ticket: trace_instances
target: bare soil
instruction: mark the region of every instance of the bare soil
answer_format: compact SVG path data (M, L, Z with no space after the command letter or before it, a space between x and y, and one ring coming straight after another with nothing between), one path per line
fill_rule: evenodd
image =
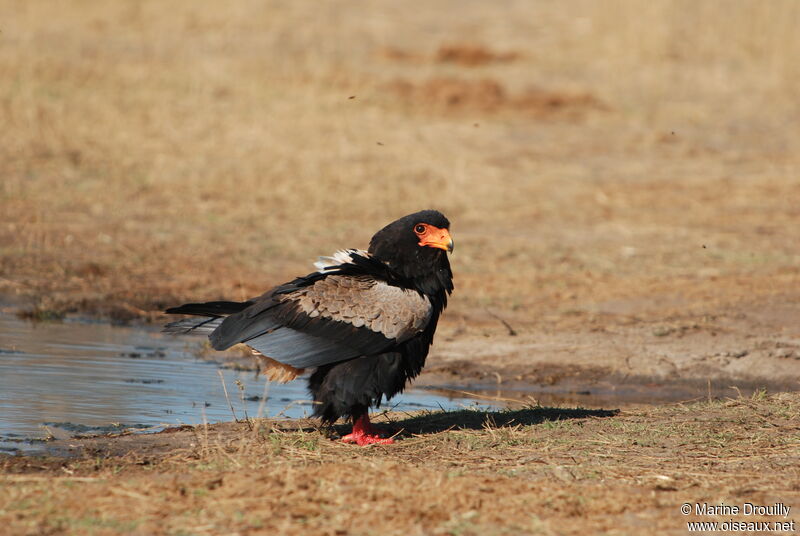
M387 90L396 94L411 110L419 110L423 113L466 114L472 115L477 111L486 114L512 114L544 119L567 118L578 119L585 113L604 110L606 106L590 93L574 93L529 87L517 93L512 93L502 84L494 79L484 78L475 80L454 78L434 78L419 83L398 79L386 85Z

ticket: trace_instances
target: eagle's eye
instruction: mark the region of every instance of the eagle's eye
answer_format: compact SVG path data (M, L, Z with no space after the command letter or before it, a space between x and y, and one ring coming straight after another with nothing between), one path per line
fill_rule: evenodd
M417 235L421 235L425 233L427 229L427 226L423 224L417 224L414 229L414 231Z

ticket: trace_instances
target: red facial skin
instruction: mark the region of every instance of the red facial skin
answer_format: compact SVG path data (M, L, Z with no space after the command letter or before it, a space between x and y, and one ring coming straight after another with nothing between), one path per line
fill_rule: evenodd
M365 446L373 444L394 444L393 438L382 438L377 431L371 424L368 415L366 413L353 422L353 431L340 439L346 443L354 443L360 446Z
M429 224L420 223L414 226L414 231L420 240L418 245L432 247L445 250L452 253L453 247L453 241L449 233L448 229L441 229Z

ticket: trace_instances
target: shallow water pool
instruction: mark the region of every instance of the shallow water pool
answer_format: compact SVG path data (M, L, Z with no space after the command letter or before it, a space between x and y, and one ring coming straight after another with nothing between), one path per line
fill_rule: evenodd
M76 321L33 323L9 314L0 314L0 451L13 452L30 449L38 440L126 430L156 431L169 426L227 421L248 416L297 418L311 415L312 409L303 379L285 384L268 383L251 370L239 370L211 360L203 352L203 337L161 334L156 328L131 327ZM395 410L450 409L478 405L491 408L491 403L473 401L465 397L449 396L420 389L410 389L384 406Z

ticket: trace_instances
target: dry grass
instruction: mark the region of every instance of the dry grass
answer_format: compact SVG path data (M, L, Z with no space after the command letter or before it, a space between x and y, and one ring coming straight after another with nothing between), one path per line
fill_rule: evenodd
M409 10L388 2L268 3L154 2L2 3L0 120L0 292L18 295L40 314L76 310L134 317L186 298L243 298L307 269L311 259L340 247L365 245L371 233L391 218L424 207L440 207L451 217L457 243L455 315L489 304L525 323L558 306L566 309L619 294L685 293L696 303L778 293L797 284L799 127L797 104L800 7L793 2L661 2L480 3L435 2ZM453 113L429 101L476 85L500 89L506 101L524 100L533 91L550 103L575 96L601 104L565 114L518 113L509 105L502 114L471 97ZM414 89L412 100L391 89L398 82ZM385 50L401 51L416 61L399 61Z
M0 521L15 534L435 534L468 535L487 534L686 533L686 518L677 508L686 502L773 504L776 500L795 507L800 496L800 396L787 394L767 397L760 393L752 398L626 410L618 413L589 410L533 408L488 414L474 411L390 418L406 439L390 447L357 448L331 441L305 423L256 422L253 428L231 424L113 440L71 441L83 446L83 456L73 459L7 458L0 462ZM702 519L725 521L731 516Z

